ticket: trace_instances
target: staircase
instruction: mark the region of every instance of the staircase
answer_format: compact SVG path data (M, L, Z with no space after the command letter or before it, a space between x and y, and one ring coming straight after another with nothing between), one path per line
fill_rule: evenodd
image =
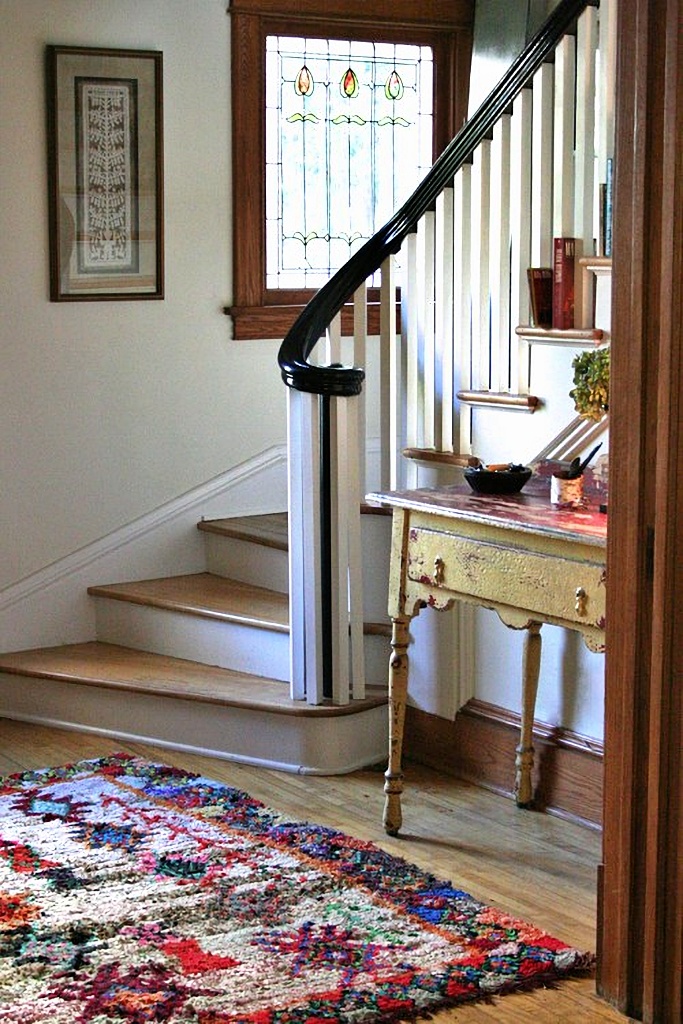
M331 774L343 773L382 759L386 748L386 694L383 685L369 686L366 698L340 707L329 702L313 706L291 698L289 685L289 626L287 514L257 516L199 522L206 558L206 572L88 587L89 599L96 603L96 641L0 654L0 716L80 729L292 771ZM368 661L375 661L377 681L384 680L388 646L386 622L367 625Z
M538 373L555 352L569 364L573 351L609 340L596 325L611 261L593 258L598 193L611 131L610 41L615 0L560 0L553 13L436 162L414 194L314 297L282 343L278 360L288 392L289 520L274 516L199 523L205 547L204 572L88 587L88 600L98 606L93 642L0 654L0 716L88 729L302 772L344 772L385 758L388 728L385 687L389 643L385 612L390 533L379 516L359 514L366 493L422 485L436 460L453 473L475 454L496 462L543 449L550 456L570 458L590 442L582 423L569 425L552 411L554 370ZM574 236L586 260L577 291L577 331L529 327L527 267L549 265L553 236ZM380 328L372 379L366 381L369 294L379 272ZM377 465L368 467L366 392L379 424ZM483 415L507 449L498 459L479 446ZM473 672L459 680L450 653L444 672L464 704ZM460 656L473 631L462 618ZM352 337L342 337L342 310L353 325Z
M457 482L452 470L476 456L488 462L529 461L541 447L552 453L574 411L567 401L574 352L609 341L608 333L596 327L594 318L601 304L595 279L609 272L610 258L595 256L601 234L599 211L612 150L614 77L613 45L616 3L607 0L562 0L437 160L410 198L326 283L299 316L280 347L279 362L289 401L290 514L296 527L297 602L292 609L292 643L301 694L313 704L326 696L348 700L348 664L357 665L353 608L363 568L359 555L357 508L362 494ZM531 325L527 269L553 266L554 238L573 237L580 258L575 269L574 324L568 330ZM379 411L381 464L374 480L364 471L366 406ZM375 364L367 360L369 295L379 276L379 334ZM427 479L423 469L447 465L450 475ZM560 357L545 375L537 371L549 353ZM341 346L342 312L351 335ZM579 429L574 456L588 443ZM560 384L567 410L550 390ZM532 392L533 375L544 390ZM353 653L347 659L349 634Z

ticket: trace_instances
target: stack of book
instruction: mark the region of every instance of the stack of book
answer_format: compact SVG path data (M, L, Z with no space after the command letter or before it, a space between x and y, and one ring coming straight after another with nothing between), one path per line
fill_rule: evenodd
M532 326L557 330L572 330L575 326L574 312L575 298L575 263L577 255L581 255L580 244L576 238L564 236L553 238L552 267L531 267L527 269ZM598 257L612 257L612 219L614 164L612 157L606 161L605 182L599 186L600 194L600 220L598 237L595 241Z
M574 323L575 268L576 239L568 237L558 237L553 240L553 267L529 267L527 273L528 278L531 315L534 326L562 330L573 329Z

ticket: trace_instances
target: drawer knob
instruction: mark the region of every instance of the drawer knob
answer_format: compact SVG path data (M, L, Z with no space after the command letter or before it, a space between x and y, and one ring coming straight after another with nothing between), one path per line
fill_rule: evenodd
M445 564L443 560L440 556L437 556L434 561L434 577L436 585L443 585L445 577Z
M586 590L582 587L578 587L575 592L575 610L577 614L582 617L585 617L587 610L587 595Z

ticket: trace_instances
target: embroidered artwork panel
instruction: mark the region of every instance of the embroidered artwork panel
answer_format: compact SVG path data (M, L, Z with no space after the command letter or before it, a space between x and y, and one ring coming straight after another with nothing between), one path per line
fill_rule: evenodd
M135 80L117 81L76 78L76 113L79 144L77 148L77 237L78 267L81 272L119 273L137 271L139 265L137 241L138 236L137 125L137 92Z
M163 298L162 54L156 51L129 51L47 46L49 207L50 227L50 296L52 301L130 298Z

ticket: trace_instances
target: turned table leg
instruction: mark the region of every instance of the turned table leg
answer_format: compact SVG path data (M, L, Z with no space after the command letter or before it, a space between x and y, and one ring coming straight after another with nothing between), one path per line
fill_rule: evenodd
M389 835L396 836L402 824L401 795L403 789L402 752L408 680L408 663L407 648L409 640L409 619L401 617L392 619L392 634L389 676L389 759L384 788L385 796L384 816L383 818L385 830Z
M541 657L541 624L534 622L527 627L524 645L520 742L516 749L516 761L515 794L517 805L525 808L533 805L532 771L534 760L533 727Z

